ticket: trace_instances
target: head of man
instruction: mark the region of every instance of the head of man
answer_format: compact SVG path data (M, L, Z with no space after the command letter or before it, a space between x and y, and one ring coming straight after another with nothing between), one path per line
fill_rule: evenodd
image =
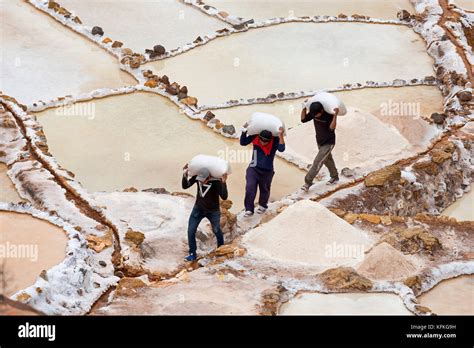
M324 111L323 105L319 102L315 102L310 105L309 112L310 115L316 118L319 117L321 117Z
M264 146L268 144L272 138L272 136L273 136L271 132L267 130L264 130L260 132L259 137L259 143Z
M211 177L209 170L205 168L204 168L200 170L197 175L196 180L201 182L202 183L206 184L210 179Z

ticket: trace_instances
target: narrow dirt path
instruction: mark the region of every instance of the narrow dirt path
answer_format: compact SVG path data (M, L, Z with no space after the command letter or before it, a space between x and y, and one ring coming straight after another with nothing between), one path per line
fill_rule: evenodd
M457 52L463 61L467 72L468 78L471 83L474 83L474 77L473 68L467 58L466 52L463 48L458 42L451 30L446 24L446 22L452 19L459 20L460 14L454 11L449 8L448 0L439 0L439 3L443 10L443 15L442 15L438 24L445 30L446 34L452 43L455 45Z

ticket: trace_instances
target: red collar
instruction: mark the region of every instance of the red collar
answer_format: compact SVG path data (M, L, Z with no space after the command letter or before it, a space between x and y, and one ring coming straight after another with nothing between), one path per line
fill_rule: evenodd
M266 156L268 156L271 152L273 145L274 138L272 137L268 143L269 144L265 145L260 144L259 138L258 134L251 143L253 144L260 147Z

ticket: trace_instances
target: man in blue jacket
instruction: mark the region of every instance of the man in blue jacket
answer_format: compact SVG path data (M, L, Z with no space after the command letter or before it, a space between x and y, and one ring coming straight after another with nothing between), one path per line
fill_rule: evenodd
M285 149L285 144L282 126L279 130L279 136L274 137L270 131L266 130L261 131L260 134L247 136L247 130L248 122L243 127L240 139L240 145L245 146L251 143L253 144L253 151L252 160L246 172L246 190L244 202L246 212L244 216L247 217L254 215L254 204L258 188L260 192L258 204L257 213L263 214L268 207L268 202L270 195L271 184L274 174L274 169L273 164L276 152L277 151L283 152Z

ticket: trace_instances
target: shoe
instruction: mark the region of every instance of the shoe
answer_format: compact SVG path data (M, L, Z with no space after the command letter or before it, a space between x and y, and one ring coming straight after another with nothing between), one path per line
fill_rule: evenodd
M197 255L195 254L189 254L186 258L185 256L185 260L189 262L195 261L197 259Z
M258 214L262 214L266 212L267 208L260 206L258 206L256 211Z
M244 213L244 217L249 217L253 215L255 213L251 211L247 211Z
M308 192L310 187L311 187L311 185L306 183L300 188L305 192Z
M339 182L339 177L337 176L335 177L331 177L329 181L328 180L327 185L331 185L335 184Z

